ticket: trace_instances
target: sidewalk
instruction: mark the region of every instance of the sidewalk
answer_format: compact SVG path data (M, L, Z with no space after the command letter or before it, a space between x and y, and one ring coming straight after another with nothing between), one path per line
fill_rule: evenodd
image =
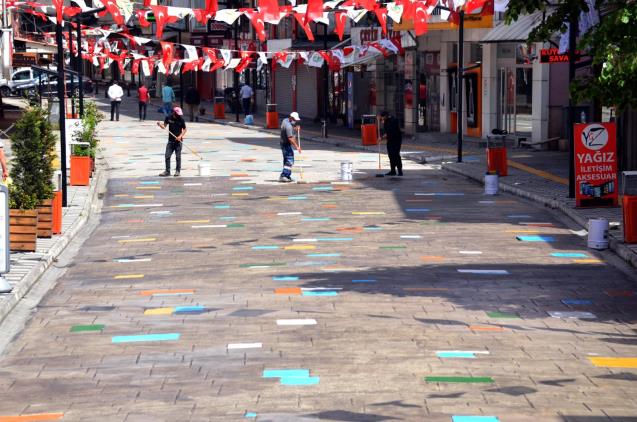
M574 199L568 198L568 153L557 151L540 151L527 148L516 148L510 147L508 151L509 176L500 179L500 189L559 210L585 229L590 218L603 218L608 220L611 226L610 235L610 248L633 267L637 267L637 246L623 243L623 230L622 211L620 207L612 208L576 209ZM457 143L455 134L443 133L420 133L417 139L404 138L402 156L421 163L430 162L442 162L442 169L462 175L482 183L486 167L486 158L483 140L469 137L464 137L463 154L463 163L457 163ZM341 147L377 152L378 146L362 146L359 132L341 127L328 126L328 137L323 139L320 126L310 121L302 121L303 140L329 144ZM206 105L207 116L200 116L200 120L245 128L272 134L278 134L278 129L264 129L265 121L261 115L254 116L254 125L243 125L243 115L240 115L241 123L235 123L235 115L226 114L227 120L216 120L210 117L208 111L212 109ZM386 153L383 147L380 152Z

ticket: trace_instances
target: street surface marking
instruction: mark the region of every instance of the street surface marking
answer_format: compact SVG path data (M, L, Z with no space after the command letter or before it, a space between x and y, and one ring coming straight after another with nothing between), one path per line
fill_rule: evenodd
M301 288L295 287L289 287L285 288L277 288L274 290L275 294L280 295L299 295L303 294Z
M134 335L122 336L112 336L112 343L144 342L163 341L172 341L179 340L180 336L180 333L163 333L159 334Z
M139 279L144 278L144 274L123 274L121 275L117 275L112 278L116 279Z
M451 376L429 376L425 377L425 382L438 383L492 383L495 381L490 377L473 377Z
M514 314L497 311L487 311L489 312L485 312L487 316L491 318L504 319L517 319L521 318L518 315Z
M102 331L105 327L105 325L101 324L95 324L91 325L75 325L70 328L70 332L83 332L98 331Z
M170 315L174 312L174 308L172 307L166 307L164 308L160 308L148 309L144 311L144 315Z
M516 239L520 241L531 242L554 242L554 237L548 236L516 236Z
M141 291L139 295L146 296L159 296L180 295L189 295L194 294L195 290L193 289L160 289L158 290L149 290Z
M551 256L555 257L574 258L587 258L588 256L584 253L561 253L557 252L559 253L551 253Z
M18 415L14 416L0 416L0 422L24 422L47 421L56 421L61 419L64 417L64 413L41 413L39 414Z
M637 368L637 358L633 357L628 358L608 357L589 357L589 359L595 366L600 367L626 368Z
M298 281L300 277L296 276L273 276L272 279L274 281Z
M262 343L230 343L227 345L227 349L230 350L241 349L245 349L262 348Z
M452 422L500 422L499 418L494 416L453 416L452 418Z
M547 313L554 318L577 319L594 319L598 318L592 313L588 312L581 312L575 311L571 312L553 311L548 311Z
M501 332L505 330L503 327L495 326L479 326L471 325L467 327L473 331L485 331L489 332L490 331L497 332Z
M276 323L280 326L297 326L312 325L316 325L317 321L314 319L277 319Z
M566 305L592 305L593 302L591 300L579 299L565 299L561 300L561 302Z
M511 274L506 270L494 270L474 269L457 269L457 272L461 273L474 274L479 274L498 275L506 275Z

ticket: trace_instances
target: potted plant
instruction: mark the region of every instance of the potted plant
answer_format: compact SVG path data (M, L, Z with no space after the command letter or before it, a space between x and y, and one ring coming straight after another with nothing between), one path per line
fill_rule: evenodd
M88 155L90 158L90 166L91 172L94 171L95 163L95 154L98 148L99 140L97 137L97 126L102 121L104 116L99 110L94 102L90 101L85 103L84 114L82 121L82 130L78 132L74 140L77 142L86 142L89 144L88 151ZM79 156L86 156L85 149L79 148L77 150Z
M70 158L70 185L75 186L87 186L90 184L91 164L91 158L90 145L73 145Z
M52 237L52 227L53 169L54 151L56 140L46 112L41 107L30 107L16 124L15 130L11 135L11 144L13 155L11 162L10 207L11 240L14 245L11 249L35 251L35 241L31 235L39 235L43 237ZM42 209L42 216L38 222L38 208ZM35 221L35 231L31 228Z

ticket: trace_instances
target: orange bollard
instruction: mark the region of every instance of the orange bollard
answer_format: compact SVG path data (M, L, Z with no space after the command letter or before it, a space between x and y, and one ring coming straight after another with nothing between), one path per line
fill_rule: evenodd
M62 191L55 191L52 203L52 230L53 234L62 234Z
M214 118L217 119L225 119L225 98L223 97L215 97L214 100Z

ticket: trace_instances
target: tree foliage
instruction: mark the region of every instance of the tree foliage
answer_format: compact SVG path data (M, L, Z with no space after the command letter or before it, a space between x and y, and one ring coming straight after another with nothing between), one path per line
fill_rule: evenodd
M41 107L32 107L27 109L21 118L16 123L15 129L11 136L11 147L13 156L11 162L10 207L18 209L33 209L44 200L53 198L53 162L55 155L56 138L46 112Z
M620 111L630 107L637 108L637 0L596 0L595 6L600 12L600 23L579 38L578 49L587 53L592 59L592 64L602 70L574 80L570 89L575 100L596 99L606 106L616 106ZM565 0L549 2L544 0L510 0L505 18L508 23L516 20L522 15L542 11L546 12L545 20L530 33L529 42L550 40L557 34L565 32L571 14L578 16L583 12L589 12L588 3L584 0Z

